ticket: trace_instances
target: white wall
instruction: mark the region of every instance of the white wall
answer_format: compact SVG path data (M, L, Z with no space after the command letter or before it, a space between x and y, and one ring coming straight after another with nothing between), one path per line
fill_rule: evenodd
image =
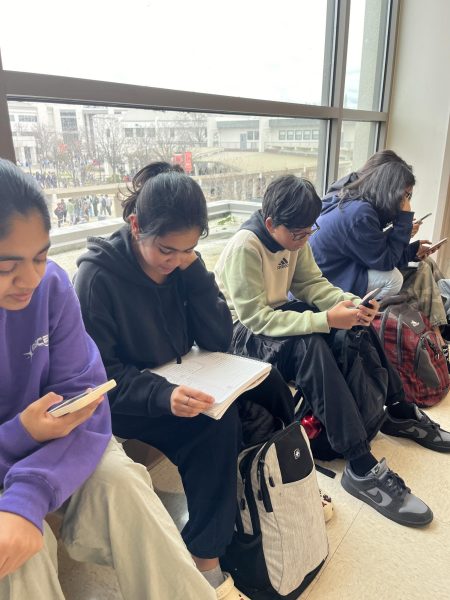
M392 149L413 166L417 181L413 197L413 208L418 216L433 210L433 216L426 220L420 231L420 238L439 239L444 232L450 233L450 207L445 208L449 185L450 162L450 0L401 0L398 39L391 104L391 111L386 146Z

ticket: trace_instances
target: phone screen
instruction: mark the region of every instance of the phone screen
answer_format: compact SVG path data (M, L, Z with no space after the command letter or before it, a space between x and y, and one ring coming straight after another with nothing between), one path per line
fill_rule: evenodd
M447 242L447 238L442 238L444 239L440 240L434 244L431 245L428 249L429 253L433 252L439 248L445 243Z

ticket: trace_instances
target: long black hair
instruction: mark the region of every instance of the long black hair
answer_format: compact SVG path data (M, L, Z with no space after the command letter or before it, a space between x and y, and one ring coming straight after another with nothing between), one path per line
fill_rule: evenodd
M133 178L129 196L122 203L124 219L127 223L131 214L136 214L141 238L158 236L162 236L171 232L182 231L193 228L199 228L201 236L206 236L208 232L208 219L206 201L202 190L196 181L184 173L183 169L177 165L172 165L166 162L153 162L141 169Z
M48 232L51 227L51 223L49 214L44 195L32 177L26 174L18 167L11 162L0 158L0 239L4 238L10 233L12 219L18 215L26 216L33 211L37 211L41 217L45 228Z
M380 219L382 226L395 220L401 210L401 206L404 199L406 189L415 186L415 178L409 166L403 161L394 161L385 163L367 173L352 183L346 186L341 193L341 203L357 200L367 201L373 205Z
M413 171L412 166L407 164L405 161L392 150L388 149L385 149L372 154L366 162L357 172L359 178L363 177L364 175L368 174L383 164L395 162L401 164Z

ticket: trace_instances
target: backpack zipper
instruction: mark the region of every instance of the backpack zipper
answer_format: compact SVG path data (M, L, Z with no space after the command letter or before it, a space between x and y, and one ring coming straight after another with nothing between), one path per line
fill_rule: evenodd
M267 484L264 472L264 468L266 464L264 460L260 457L258 461L257 470L257 475L259 487L258 494L258 499L262 501L266 512L273 512L273 509ZM272 480L273 484L273 480L269 475L269 480ZM274 487L274 485L271 486Z
M434 358L437 359L441 356L441 352L434 338L434 334L430 332L425 332L427 333L422 334L416 347L415 358L415 366L417 365L420 348L426 349L427 342L434 355Z

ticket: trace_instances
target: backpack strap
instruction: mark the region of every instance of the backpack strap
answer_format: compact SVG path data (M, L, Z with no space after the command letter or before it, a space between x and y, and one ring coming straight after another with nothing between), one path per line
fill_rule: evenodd
M401 366L403 361L402 351L403 323L403 319L401 311L398 315L397 320L397 337L396 342L397 356L398 366L400 367Z
M254 536L261 534L261 528L259 516L251 480L251 471L254 460L260 449L265 444L261 444L248 452L239 466L241 476L244 480L244 495L249 512ZM241 515L240 514L241 507L238 505L238 516L236 519L237 530L241 526L242 535L244 532ZM237 524L239 520L241 524Z
M336 476L336 472L330 469L324 467L314 462L315 467L316 471L330 478L334 479Z
M379 334L380 339L383 346L384 346L384 344L385 330L391 309L388 305L384 311L380 327Z

